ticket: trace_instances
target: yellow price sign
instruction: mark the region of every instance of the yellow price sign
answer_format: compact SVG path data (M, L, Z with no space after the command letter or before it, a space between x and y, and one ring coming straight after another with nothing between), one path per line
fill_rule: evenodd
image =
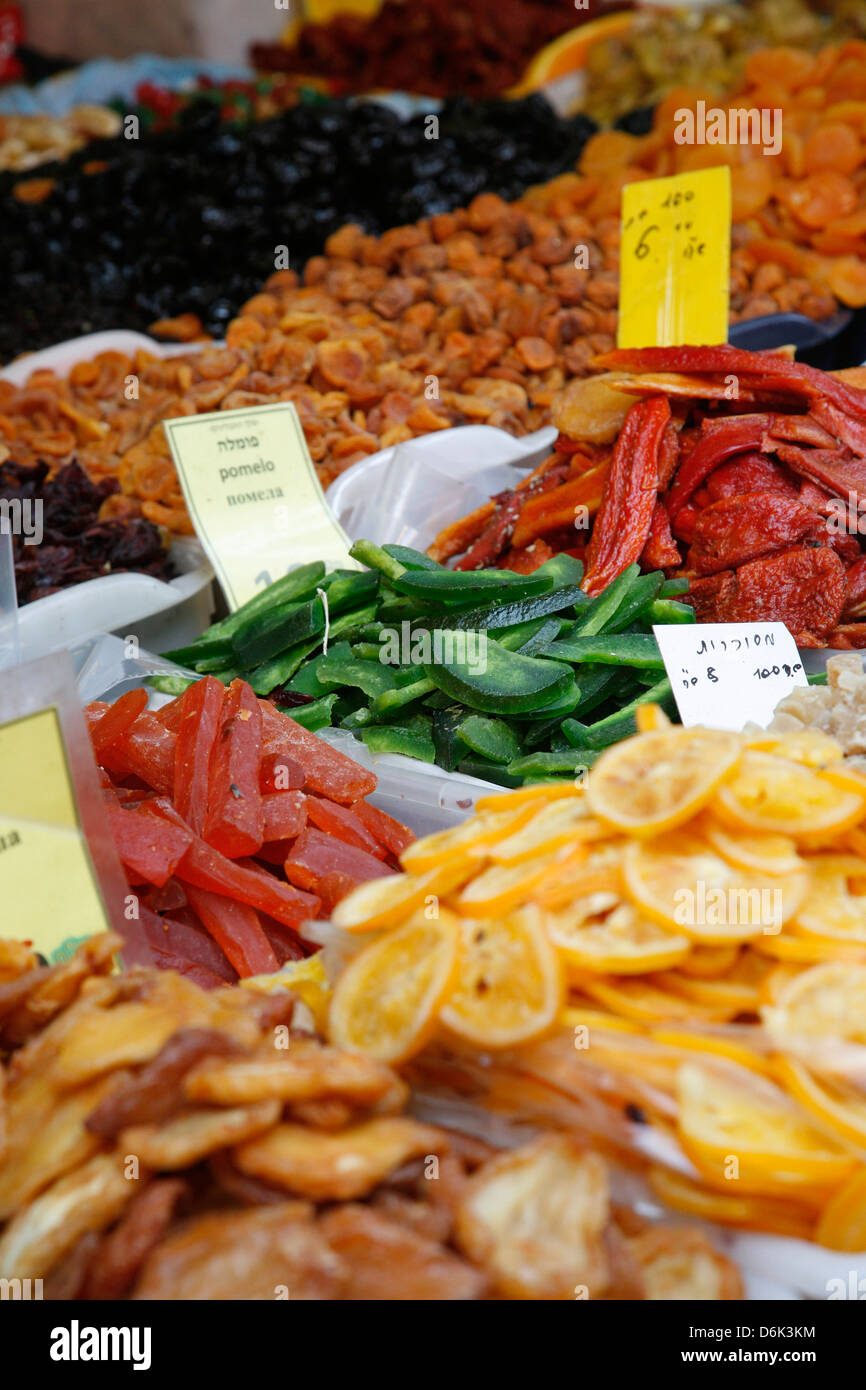
M658 179L636 182L623 188L618 343L619 348L637 348L649 346L712 345L728 341L731 203L730 168L726 165Z
M182 417L164 422L164 428L195 530L221 583L228 605L233 611L299 563L322 559L331 567L357 568L348 553L350 543L325 500L294 405L288 401L268 405Z

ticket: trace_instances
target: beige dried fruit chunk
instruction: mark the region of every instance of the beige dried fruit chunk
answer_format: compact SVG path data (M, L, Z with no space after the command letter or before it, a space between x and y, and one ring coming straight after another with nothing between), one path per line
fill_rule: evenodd
M487 1286L486 1275L437 1242L367 1206L348 1205L332 1209L320 1220L320 1228L332 1248L341 1258L348 1271L349 1282L344 1298L358 1301L473 1300L484 1296Z
M609 1187L606 1164L598 1154L584 1152L567 1136L548 1136L487 1162L471 1178L457 1212L455 1231L457 1245L469 1258L487 1270L501 1295L517 1299L550 1300L574 1299L577 1287L585 1286L591 1299L603 1296L610 1283L610 1270L603 1237L610 1218Z
M643 1273L647 1299L653 1301L695 1300L700 1301L738 1300L744 1297L740 1277L733 1264L715 1251L709 1242L699 1231L661 1227L650 1230L628 1242L631 1251Z
M827 687L798 687L778 703L770 729L774 732L788 732L806 727L829 734L839 742L846 756L857 758L866 752L866 673L859 653L851 652L832 656L827 663Z
M0 1174L0 1222L65 1173L84 1162L102 1146L99 1137L88 1132L84 1124L90 1113L116 1083L115 1077L108 1077L84 1087L69 1095L58 1095L40 1085L10 1086L7 1103L9 1136ZM33 1101L37 1101L38 1109L30 1107Z
M262 1137L242 1145L234 1151L234 1160L240 1171L316 1201L347 1201L365 1196L405 1162L420 1155L440 1153L447 1141L441 1132L407 1117L395 1116L371 1119L336 1133L321 1133L301 1125L281 1124Z
M12 940L0 939L0 984L14 980L37 966L37 959L29 947L22 943Z
M572 381L554 400L551 412L553 423L557 429L571 439L601 444L615 441L622 427L626 414L634 403L634 396L612 388L604 375Z
M219 1104L243 1104L271 1098L295 1102L334 1096L349 1099L358 1104L372 1104L387 1094L393 1082L393 1074L389 1068L371 1058L342 1052L335 1048L294 1042L289 1050L245 1058L225 1059L217 1058L204 1061L191 1072L186 1081L185 1090L190 1099Z
M99 1154L58 1181L17 1214L9 1223L0 1239L0 1278L38 1278L46 1276L85 1234L102 1230L112 1223L138 1190L138 1182L125 1177L122 1160L116 1155Z
M281 1296L297 1301L339 1299L345 1280L342 1263L313 1223L311 1209L302 1202L287 1202L242 1212L204 1214L188 1222L167 1237L146 1261L133 1293L134 1299L232 1301L273 1300Z
M150 1168L172 1171L188 1167L220 1149L253 1138L275 1125L279 1119L281 1107L277 1099L251 1106L226 1109L193 1111L177 1115L163 1124L144 1124L128 1128L120 1135L120 1146L124 1153L135 1155L141 1163Z

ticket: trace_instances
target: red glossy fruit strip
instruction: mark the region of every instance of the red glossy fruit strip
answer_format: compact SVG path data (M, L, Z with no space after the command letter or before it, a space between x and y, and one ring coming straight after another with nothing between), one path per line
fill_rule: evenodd
M207 930L211 934L241 978L263 973L271 973L279 969L279 963L254 909L246 904L189 884L186 891L191 906Z
M178 697L155 711L156 718L169 731L176 734L180 726L183 709L184 695Z
M304 775L304 786L310 790L347 806L376 789L376 776L296 723L289 717L280 713L268 701L261 701L264 748L264 754L279 753L301 765Z
M307 828L296 840L285 862L286 879L303 889L314 889L326 875L339 872L358 882L366 881L391 874L395 872L366 851L347 844L314 828Z
M291 839L303 830L307 819L307 798L298 790L278 792L266 795L262 799L264 819L264 843Z
M106 709L101 718L91 726L91 737L97 758L106 749L126 734L138 717L147 706L148 697L145 688L139 688L126 693Z
M191 845L177 867L177 875L185 885L190 884L227 896L231 896L259 910L267 912L285 925L294 927L304 920L316 916L319 908L319 898L307 893L300 892L263 871L253 872L246 866L226 858L200 838L194 836ZM183 824L176 812L161 798L149 804L154 813Z
M614 449L604 493L595 521L587 554L587 571L581 586L591 598L598 594L631 564L638 560L647 541L658 491L658 462L661 442L670 418L670 407L666 397L657 396L635 403L629 410Z
M253 854L261 845L264 837L264 822L259 781L259 767L262 751L262 718L258 699L245 681L234 680L225 694L221 722L211 756L203 839L231 859Z
M680 565L682 561L680 552L672 537L668 513L662 501L657 501L654 508L646 543L641 556L642 567L649 571Z
M145 710L139 716L123 738L106 750L105 764L112 771L122 776L135 775L160 794L171 796L173 788L176 736L165 729L150 711Z
M198 836L203 833L207 810L210 763L214 745L221 722L225 690L222 683L212 676L206 676L187 689L180 701L175 754L174 803L179 813Z
M393 856L398 857L415 839L414 832L397 820L365 800L360 800L352 804L351 809Z
M337 904L365 880L356 877L341 871L332 871L319 880L318 891L321 898L323 914L329 915Z
M193 969L204 971L211 978L207 988L236 981L239 976L215 941L195 919L189 909L180 908L168 915L162 916L142 905L140 909L140 920L148 946L157 958L157 964L162 968L177 969L181 973L190 974Z
M386 850L368 829L352 809L341 806L326 799L310 796L307 800L307 816L309 821L319 829L367 852L380 859L385 858Z
M126 809L116 804L108 804L107 811L113 837L122 863L134 876L158 887L165 885L175 872L180 861L193 841L192 831L153 815L143 806Z
M282 753L272 752L264 755L261 761L259 771L259 786L262 795L289 790L300 790L304 784L304 772L299 763Z
M705 432L681 464L667 501L668 512L672 520L676 520L677 514L709 475L727 459L736 454L760 450L762 441L774 417L766 414L752 414L708 423Z

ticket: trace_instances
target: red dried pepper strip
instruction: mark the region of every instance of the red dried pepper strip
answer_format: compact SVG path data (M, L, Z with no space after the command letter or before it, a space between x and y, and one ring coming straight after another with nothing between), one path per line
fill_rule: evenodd
M246 681L234 680L226 691L222 711L222 720L212 751L203 839L228 857L235 858L254 853L263 844L264 824L259 781L259 767L262 751L262 718L258 699Z
M846 500L850 491L858 498L866 498L866 460L847 456L840 450L808 449L786 444L776 444L775 449L777 457L795 472L808 478L826 488L835 495Z
M307 801L307 815L310 822L316 827L337 838L366 851L379 859L385 858L386 850L353 811L328 800L310 796Z
M638 560L647 539L658 492L658 460L661 441L670 416L670 407L666 397L658 396L636 403L630 408L614 449L604 493L595 522L587 556L587 570L582 587L591 596L598 594L630 564Z
M245 903L230 899L192 885L187 885L187 894L191 906L207 930L211 934L241 978L263 973L274 973L279 967L279 963L254 909Z
M666 508L661 501L657 501L654 508L647 540L641 555L641 565L646 570L658 570L680 565L683 561L680 552L671 534L670 521Z
M772 418L765 413L727 418L706 423L704 432L687 458L682 462L667 500L667 508L672 521L676 519L677 514L714 469L731 456L742 452L759 450Z
M674 475L679 461L681 444L680 433L673 420L669 420L663 434L659 451L658 466L658 485L659 491L665 491Z
M641 349L615 349L596 358L593 365L605 370L630 370L636 373L649 372L699 373L733 375L747 379L740 385L768 389L792 390L803 396L829 399L842 410L859 418L866 418L866 391L849 386L820 370L772 353L757 353L725 345L713 346L650 347Z
M220 725L225 692L222 683L212 676L207 676L187 689L181 698L175 755L174 805L196 834L202 835L207 809L210 759Z
M90 727L93 746L97 757L113 743L123 737L146 707L148 699L146 690L139 688L126 693L106 709L101 718Z
M151 814L145 805L126 809L115 803L106 805L112 834L121 861L134 877L161 888L172 877L180 861L192 842L192 832L181 825L172 823Z

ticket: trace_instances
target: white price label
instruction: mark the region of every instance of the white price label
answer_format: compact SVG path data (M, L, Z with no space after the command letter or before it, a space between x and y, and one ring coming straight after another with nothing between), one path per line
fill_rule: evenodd
M683 726L699 725L738 732L750 721L764 727L771 722L777 703L796 687L809 684L794 638L782 622L654 625L653 631L659 645Z

